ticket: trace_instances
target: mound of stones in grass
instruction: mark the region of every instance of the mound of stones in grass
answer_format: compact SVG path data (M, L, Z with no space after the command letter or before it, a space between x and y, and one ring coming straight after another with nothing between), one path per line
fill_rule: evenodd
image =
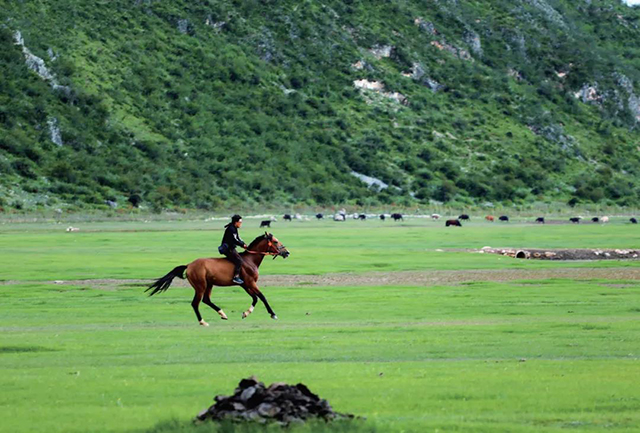
M626 249L556 249L552 250L532 249L493 248L489 247L484 247L478 252L483 253L492 253L522 259L560 260L579 260L638 259L640 256L640 250Z
M241 380L233 395L229 396L218 395L214 399L216 403L198 414L195 420L202 421L210 420L219 421L227 420L237 422L255 422L263 424L273 422L283 425L288 425L292 423L300 423L314 419L322 419L326 421L341 419L353 419L353 415L334 412L329 403L310 391L305 385L300 383L295 386L280 382L274 383L267 387L253 376L246 379Z

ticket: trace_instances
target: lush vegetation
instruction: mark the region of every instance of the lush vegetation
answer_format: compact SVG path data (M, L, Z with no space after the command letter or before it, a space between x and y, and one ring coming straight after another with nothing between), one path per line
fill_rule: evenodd
M107 201L133 207L221 209L248 203L329 205L343 203L366 205L442 202L463 204L540 202L599 203L622 206L640 204L640 186L633 182L640 174L637 125L640 114L640 11L615 0L502 0L490 1L421 0L381 2L343 1L200 0L22 1L0 0L0 205L4 210L77 207L105 207ZM52 76L46 81L26 66L23 48L15 42L19 31L26 48L45 63ZM389 183L386 189L371 188L351 175L351 170ZM385 92L363 91L353 86L356 80L380 81Z
M134 278L158 276L189 257L204 254L202 227L193 223L138 226L130 223L108 226L94 223L78 233L64 233L56 226L14 225L0 237L1 280L24 280L18 284L0 285L3 313L0 317L0 401L1 431L101 432L260 431L264 429L191 427L191 419L217 395L230 393L241 378L254 374L266 382L303 382L333 405L335 410L368 417L355 431L425 431L523 432L581 430L634 431L640 426L640 368L637 362L640 306L638 281L604 280L541 280L504 283L484 282L426 287L390 285L378 287L319 287L301 282L294 287L265 287L265 293L281 320L272 322L260 304L250 319L240 320L240 315L251 299L238 288L214 289L214 299L231 317L227 322L216 320L212 310L201 308L211 327L199 328L190 306L191 290L177 287L150 299L143 293L144 284L114 281L110 284L52 284L45 281L80 278ZM461 230L446 230L423 221L381 228L382 223L351 221L339 226L329 222L310 225L292 224L275 231L293 252L288 260L267 261L262 267L266 273L283 272L327 273L337 270L464 269L517 266L568 266L475 254L423 251L435 247L474 247L498 242L516 245L584 247L638 245L633 226L616 223L610 226L514 226L467 225ZM292 431L342 431L321 425ZM260 233L247 227L246 237ZM392 248L400 240L406 248Z

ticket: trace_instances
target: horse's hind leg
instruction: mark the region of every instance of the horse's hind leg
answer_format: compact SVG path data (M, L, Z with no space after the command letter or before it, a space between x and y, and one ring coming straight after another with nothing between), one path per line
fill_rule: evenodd
M200 293L200 294L196 292L193 299L191 304L193 308L198 320L200 325L205 326L209 326L209 324L203 320L201 315L199 311L199 304L202 299L202 293Z
M187 278L189 282L195 290L195 294L193 299L191 303L193 309L196 315L200 325L205 326L210 326L207 322L203 320L201 315L199 311L199 304L202 299L206 289L204 281L197 281L197 279L190 277L187 273Z
M221 319L225 320L229 319L228 318L224 312L224 311L211 301L210 297L212 289L212 285L209 285L209 286L206 291L203 298L203 303L204 303L212 308L220 315Z
M242 285L243 289L252 297L252 304L247 311L243 312L242 316L242 320L243 319L249 316L253 311L258 300L258 297L249 290L246 286L247 285Z

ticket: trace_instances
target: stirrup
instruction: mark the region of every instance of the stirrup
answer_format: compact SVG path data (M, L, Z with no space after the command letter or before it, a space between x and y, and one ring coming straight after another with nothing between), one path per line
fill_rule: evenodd
M244 281L238 276L234 276L232 280L233 282L240 285L244 284Z

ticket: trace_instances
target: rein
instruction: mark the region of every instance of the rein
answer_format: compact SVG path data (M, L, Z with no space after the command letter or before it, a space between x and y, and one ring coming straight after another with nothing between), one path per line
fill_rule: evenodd
M278 255L279 253L274 252L270 251L264 252L259 251L245 250L245 252L252 254L272 255Z

